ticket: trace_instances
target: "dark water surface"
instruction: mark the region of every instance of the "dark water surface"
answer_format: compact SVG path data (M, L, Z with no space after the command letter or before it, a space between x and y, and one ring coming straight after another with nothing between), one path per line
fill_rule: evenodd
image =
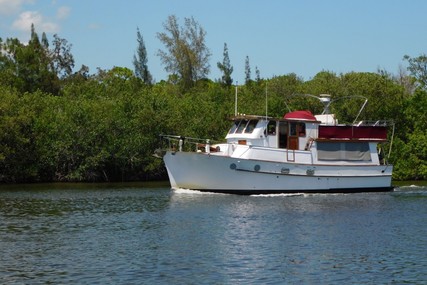
M0 284L362 284L427 284L427 186L403 186L390 193L373 193L324 195L293 195L241 196L214 194L203 194L186 190L173 191L166 186L126 185L70 185L0 186Z

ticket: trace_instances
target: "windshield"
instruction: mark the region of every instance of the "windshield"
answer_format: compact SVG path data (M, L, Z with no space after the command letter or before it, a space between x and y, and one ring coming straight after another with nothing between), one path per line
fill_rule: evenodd
M229 131L229 134L233 134L234 133L239 134L244 132L245 133L252 133L257 125L258 124L258 120L253 120L241 119L243 120L239 120L233 121L233 123Z
M249 120L244 120L246 119L242 120L241 121L235 133L242 133L245 128L248 121Z
M237 121L233 121L233 123L229 131L229 134L231 134L235 132L239 125L241 121L239 120L235 120Z
M256 126L258 122L258 120L250 120L247 125L245 129L245 133L252 133Z

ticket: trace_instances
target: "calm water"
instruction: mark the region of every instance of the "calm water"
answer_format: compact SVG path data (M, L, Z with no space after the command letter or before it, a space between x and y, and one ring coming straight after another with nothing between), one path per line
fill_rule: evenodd
M241 196L214 194L203 194L183 190L172 191L166 187L138 185L66 185L0 187L0 284L361 284L427 284L427 186L398 187L395 192L370 194Z

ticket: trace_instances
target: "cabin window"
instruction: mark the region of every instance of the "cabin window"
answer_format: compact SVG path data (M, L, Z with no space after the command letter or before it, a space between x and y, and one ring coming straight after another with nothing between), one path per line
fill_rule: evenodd
M268 125L267 126L267 135L276 135L276 121L269 121Z
M243 120L239 123L241 124L237 127L236 134L241 134L245 128L247 123L248 123L248 120Z
M238 120L234 121L232 126L229 131L229 134L238 133L242 133L243 131L246 133L252 133L256 126L258 122L258 120L248 120L244 119L242 120Z
M231 128L230 129L229 134L231 134L235 132L239 125L241 121L239 120L235 120L237 121L234 121Z
M245 133L252 133L256 126L258 122L258 120L250 120L247 125L245 129Z
M293 122L291 123L290 124L290 136L294 136L305 137L306 135L306 130L305 123L299 123Z
M369 149L369 142L317 142L317 146L318 160L337 161L370 161L371 157Z
M296 136L297 131L296 124L297 123L290 123L290 130L289 135L294 136Z
M304 123L297 123L297 135L300 137L305 137L306 135L306 124Z

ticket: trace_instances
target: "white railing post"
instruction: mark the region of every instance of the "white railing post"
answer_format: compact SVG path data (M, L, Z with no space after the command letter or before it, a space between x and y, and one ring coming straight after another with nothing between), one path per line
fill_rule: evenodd
M206 140L205 151L206 153L210 153L210 140L208 139Z
M181 137L179 140L179 150L181 153L183 144L183 140Z

